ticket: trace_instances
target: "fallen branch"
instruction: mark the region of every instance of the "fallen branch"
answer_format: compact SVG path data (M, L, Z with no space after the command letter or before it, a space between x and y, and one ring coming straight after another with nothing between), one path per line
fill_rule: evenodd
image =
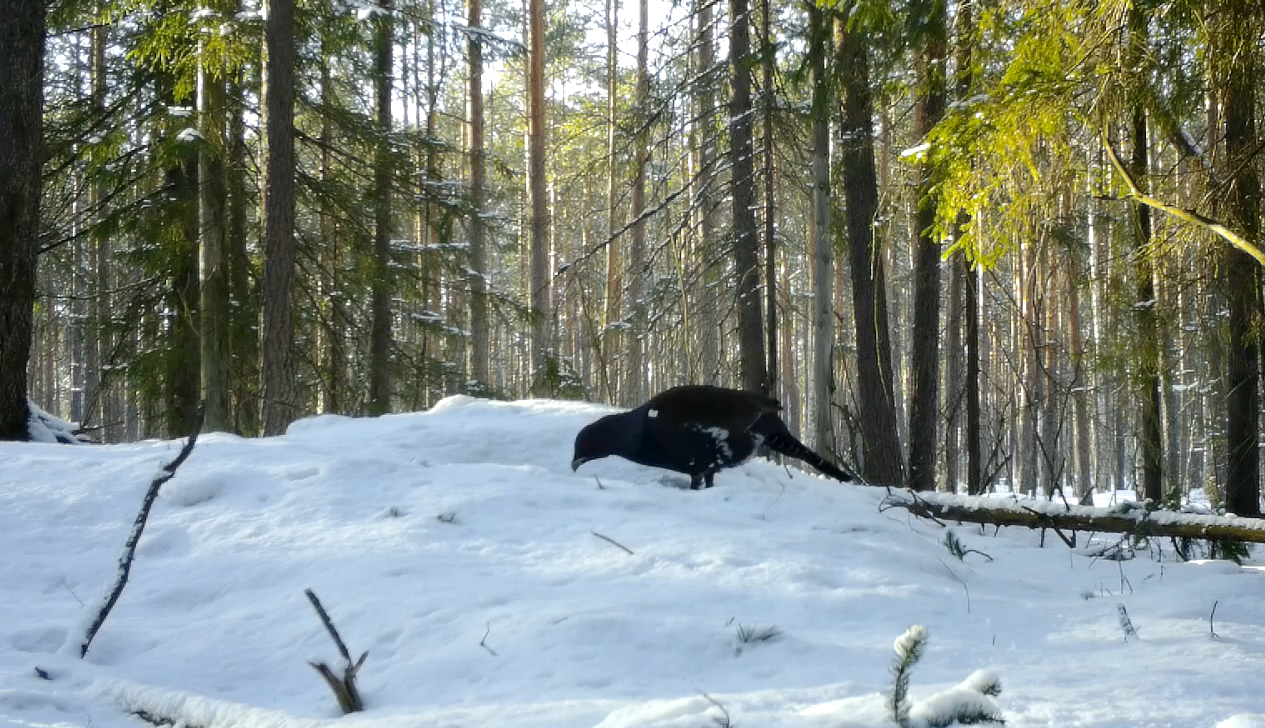
M326 663L317 661L308 662L324 679L334 694L344 714L363 711L363 703L355 682L356 675L366 659L368 652L364 652L353 665L349 651L315 593L310 589L305 589L305 593L330 635L344 661L343 675L341 680Z
M169 481L192 452L202 426L204 413L204 406L200 403L196 409L194 426L186 443L175 458L163 467L155 477L146 493L132 529L125 543L124 552L120 558L114 583L104 603L93 621L88 628L79 647L79 656L82 660L88 651L92 642L117 602L130 576L130 571L135 555L135 550L146 525L149 514L162 485Z
M621 549L630 555L635 555L633 551L627 547L611 538L595 531L591 531L591 534Z
M1033 500L1022 501L987 497L893 490L880 506L881 509L902 508L917 516L941 522L950 521L1025 527L1032 529L1051 528L1060 531L1095 531L1127 534L1140 537L1167 537L1242 542L1265 543L1265 519L1254 519L1181 513L1157 510L1150 511L1131 503L1109 508L1068 505L1047 501Z

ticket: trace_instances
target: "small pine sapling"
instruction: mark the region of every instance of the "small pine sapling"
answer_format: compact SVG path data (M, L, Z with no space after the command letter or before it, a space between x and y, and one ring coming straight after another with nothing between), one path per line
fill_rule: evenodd
M908 694L910 673L913 667L921 658L928 642L928 634L924 625L913 625L894 642L895 655L892 663L893 687L889 696L888 705L894 720L903 728L909 728L909 713Z
M1130 619L1124 604L1118 604L1118 613L1119 623L1124 634L1124 638L1126 642L1131 638L1138 639L1138 634Z
M993 561L991 556L981 551L972 548L968 548L963 544L954 531L950 530L946 530L945 538L942 543L951 554L960 561L964 561L967 554L976 554L983 557L989 561Z
M956 724L966 725L988 723L1004 724L1004 719L991 699L1001 694L1001 681L994 673L983 670L976 671L960 684L911 705L909 701L909 679L912 668L922 657L929 639L926 628L916 624L894 642L893 687L888 700L892 718L902 728L943 728Z

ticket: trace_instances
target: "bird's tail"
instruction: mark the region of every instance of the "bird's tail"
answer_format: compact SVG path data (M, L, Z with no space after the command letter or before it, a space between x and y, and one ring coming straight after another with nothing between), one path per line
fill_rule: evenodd
M783 454L806 462L822 473L843 482L850 482L856 480L856 476L844 468L834 465L787 433L773 433L766 438L766 442L770 449Z

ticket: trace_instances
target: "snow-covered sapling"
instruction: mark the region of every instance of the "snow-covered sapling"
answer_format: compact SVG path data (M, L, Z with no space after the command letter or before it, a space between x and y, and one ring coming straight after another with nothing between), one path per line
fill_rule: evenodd
M1138 638L1138 632L1132 624L1124 604L1118 604L1118 611L1119 623L1124 634L1124 638L1127 643L1130 637L1134 638Z
M908 697L911 669L922 657L929 639L926 627L915 624L894 642L893 687L888 700L892 718L902 728L941 728L955 724L1005 723L999 710L991 699L1001 694L1001 680L993 672L981 670L974 672L960 684L910 705Z

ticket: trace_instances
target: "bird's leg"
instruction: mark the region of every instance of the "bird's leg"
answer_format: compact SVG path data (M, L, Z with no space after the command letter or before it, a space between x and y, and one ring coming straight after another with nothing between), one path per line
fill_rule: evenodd
M697 490L701 488L703 483L703 476L699 474L691 474L690 490ZM710 475L708 479L710 486Z
M710 488L714 486L713 479L716 471L712 470L705 473L703 477L705 481L705 488Z

